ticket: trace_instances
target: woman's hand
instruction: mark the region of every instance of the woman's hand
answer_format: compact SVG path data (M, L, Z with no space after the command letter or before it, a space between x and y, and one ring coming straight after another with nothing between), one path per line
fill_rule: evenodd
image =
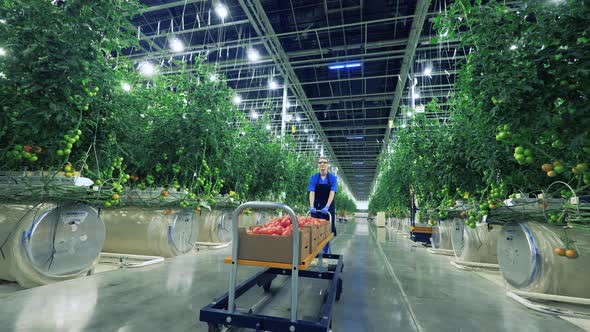
M328 208L330 207L326 206L320 211L322 214L328 214Z
M309 212L312 213L316 213L317 211L314 207L310 207Z

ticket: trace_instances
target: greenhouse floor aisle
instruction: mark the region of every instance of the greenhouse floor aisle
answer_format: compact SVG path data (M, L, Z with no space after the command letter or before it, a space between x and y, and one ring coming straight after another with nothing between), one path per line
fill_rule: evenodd
M333 243L333 252L343 254L345 262L343 299L334 307L334 331L584 331L574 325L554 316L538 314L522 307L505 296L499 287L477 274L458 270L450 265L448 257L432 255L391 230L376 228L364 222L338 225L340 234ZM138 270L120 270L0 296L2 307L0 311L1 331L207 331L206 324L198 321L199 309L227 291L228 267L220 262L229 252L229 247L221 250L200 252L170 259L161 264ZM302 287L303 298L300 302L300 316L305 316L317 309L317 303L307 303L317 291L318 287ZM258 268L240 268L240 281L256 272ZM284 302L289 292L277 291L277 302ZM282 305L272 304L273 311L281 309ZM253 292L248 299L254 299L258 294Z

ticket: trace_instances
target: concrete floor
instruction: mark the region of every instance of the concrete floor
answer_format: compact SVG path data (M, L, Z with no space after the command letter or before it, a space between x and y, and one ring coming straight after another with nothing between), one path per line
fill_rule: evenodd
M430 254L394 232L360 223L339 224L339 235L333 242L333 252L343 254L345 262L343 299L335 305L333 331L436 331L584 331L579 327L557 317L530 311L506 297L500 287L477 273L460 271L450 265L448 257ZM130 269L107 272L84 278L7 294L0 294L0 331L114 331L119 332L142 331L207 331L207 325L198 321L199 309L227 291L228 267L221 262L230 250L226 249L200 252L170 259L161 264L137 270ZM323 285L319 283L302 283L303 298L300 302L299 317L310 318L318 308ZM261 307L262 312L288 315L288 286L280 289L281 280L275 280L272 301ZM237 306L249 306L263 295L260 289L255 289ZM258 268L240 268L240 281L257 272Z

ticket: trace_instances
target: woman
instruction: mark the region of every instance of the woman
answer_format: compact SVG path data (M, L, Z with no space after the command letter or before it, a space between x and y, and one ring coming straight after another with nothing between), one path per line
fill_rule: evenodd
M337 188L337 178L335 175L328 172L329 163L327 157L319 157L318 162L319 172L311 176L308 189L310 206L310 212L313 217L330 220L328 213L329 212L334 219L335 217L335 207L334 198ZM333 233L336 237L336 228L332 219L331 228ZM330 248L329 243L324 248L324 253L329 253Z

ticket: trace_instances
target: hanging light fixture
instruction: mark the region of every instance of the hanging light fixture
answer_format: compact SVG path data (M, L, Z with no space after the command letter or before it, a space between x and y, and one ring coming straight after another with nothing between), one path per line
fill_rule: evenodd
M256 49L252 48L251 48L247 50L247 56L249 61L252 62L256 62L260 59L260 55L258 51Z
M143 61L145 62L141 62L138 66L138 69L142 75L147 76L152 76L156 74L156 67L152 63L148 61Z
M253 120L257 120L259 116L259 114L254 110L252 110L250 116Z
M215 12L222 20L226 18L228 15L229 14L228 9L224 4L220 3L218 3L215 7Z
M176 38L174 38L170 40L169 45L170 49L174 52L178 53L184 51L185 48L183 43L180 39Z
M129 83L123 82L121 86L124 91L126 92L130 92L131 90L131 85Z

